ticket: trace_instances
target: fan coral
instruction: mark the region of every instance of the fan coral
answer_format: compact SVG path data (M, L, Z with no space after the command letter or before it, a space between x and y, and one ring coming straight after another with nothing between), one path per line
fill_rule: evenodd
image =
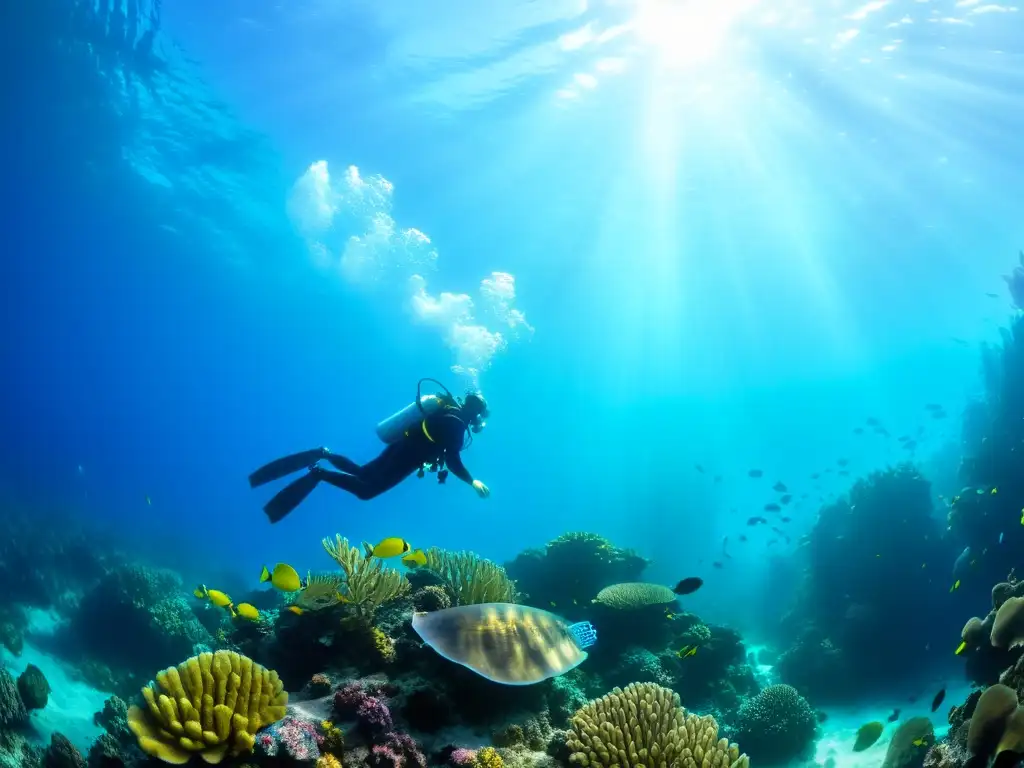
M573 716L567 738L571 762L584 766L676 765L685 768L747 768L750 760L725 739L718 739L718 727L714 718L691 715L681 707L678 695L669 689L648 683L631 685L624 689L615 688L611 693L589 703Z
M234 755L253 750L254 735L259 729L284 717L287 695L276 672L267 670L247 657L229 651L218 651L214 654L205 653L156 674L156 687L148 686L141 689L148 708L133 706L128 710L128 723L143 751L166 762L180 764L187 762L192 754L198 753L209 763L219 763L227 753Z
M345 573L346 601L353 605L360 616L369 620L381 605L403 596L410 590L410 584L404 575L394 569L386 567L380 559L376 558L367 559L359 549L350 545L346 538L336 534L335 541L326 538L321 541L325 550L342 568Z
M806 700L792 686L780 684L767 687L740 707L738 714L737 737L755 761L774 764L784 762L802 755L813 743L817 726L815 713Z
M517 595L515 585L503 568L470 552L451 552L434 547L427 550L425 554L427 559L425 566L439 576L452 599L452 604L458 606L488 603L516 603Z
M630 582L611 585L601 590L593 601L611 608L622 610L630 610L655 605L667 604L676 601L676 596L671 589L663 585L638 582Z

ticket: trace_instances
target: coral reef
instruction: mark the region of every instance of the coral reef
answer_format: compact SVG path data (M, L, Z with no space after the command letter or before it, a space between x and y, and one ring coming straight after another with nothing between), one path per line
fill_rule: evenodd
M526 550L504 566L521 593L521 600L527 604L552 610L573 621L584 618L591 601L603 588L612 584L639 580L648 562L631 550L617 548L606 539L593 533L571 532L562 535L547 543L543 549Z
M128 723L144 752L167 762L185 762L192 753L200 753L207 762L218 762L227 754L235 755L253 751L256 731L284 717L287 694L276 672L266 670L248 658L227 650L192 657L178 666L165 669L156 675L156 687L148 686L142 689L147 708L131 707L128 711Z
M517 592L515 584L508 576L505 569L471 552L451 552L437 548L431 548L426 551L426 568L438 576L451 601L451 605L467 605L487 603L517 603Z
M120 677L127 670L161 667L183 657L193 655L198 647L211 649L215 644L214 639L200 621L183 595L185 591L180 577L174 572L138 564L118 565L109 571L90 589L84 594L64 633L64 645L84 653L93 660L103 662ZM118 632L107 631L111 626L118 627Z
M818 702L848 700L874 692L886 691L901 683L913 685L928 675L929 656L921 652L936 633L958 625L947 609L950 584L932 577L955 559L955 546L944 536L933 514L930 485L912 465L904 464L857 481L846 498L823 507L803 549L808 566L793 609L782 623L791 636L800 638L778 663L781 678ZM927 622L908 620L908 611L937 617ZM886 636L887 653L878 654L878 637ZM913 607L908 602L908 596L913 594Z
M779 684L767 687L740 706L737 719L736 736L754 761L759 764L778 765L805 756L813 746L817 725L816 713L792 685Z
M348 539L336 534L335 540L323 539L322 543L325 550L341 567L345 575L345 597L348 604L354 607L360 617L370 621L380 606L402 596L409 591L410 585L406 577L396 570L385 566L382 560L375 558L366 558L361 550L349 544Z
M668 689L650 683L629 685L626 689L615 689L604 697L591 702L574 715L567 738L573 763L583 766L646 765L717 766L721 768L741 768L749 763L747 755L741 755L737 747L718 737L718 726L713 718L688 714L681 706L678 695Z

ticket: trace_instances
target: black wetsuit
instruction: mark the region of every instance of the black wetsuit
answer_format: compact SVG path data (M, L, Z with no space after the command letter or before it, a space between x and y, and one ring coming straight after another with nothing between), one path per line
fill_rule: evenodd
M379 456L363 465L323 448L312 449L277 459L251 474L248 481L253 488L306 468L308 472L278 492L263 508L270 520L276 523L297 507L322 480L363 500L369 500L391 489L425 465L444 464L451 473L468 484L475 481L462 462L460 454L467 425L459 409L448 408L429 416L408 430L400 440L386 446ZM317 463L322 460L329 462L337 471L322 468Z
M362 465L335 454L327 454L324 458L341 472L335 472L317 467L313 470L321 480L351 493L362 500L369 500L393 488L421 467L442 461L451 473L468 484L473 483L473 478L463 464L460 453L467 425L454 413L441 412L430 416L407 432L403 438L387 446L376 458Z

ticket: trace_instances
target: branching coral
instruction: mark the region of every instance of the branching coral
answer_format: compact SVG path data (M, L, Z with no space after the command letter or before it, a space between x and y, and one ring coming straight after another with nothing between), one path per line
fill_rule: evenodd
M234 652L219 651L214 654L205 653L157 673L155 686L146 686L142 691L147 707L132 706L128 712L128 723L144 752L165 762L183 765L194 754L200 754L207 763L219 763L227 753L234 755L251 751L254 745L254 735L261 728L284 718L287 695L277 674Z
M616 688L609 694L588 704L573 716L567 738L571 762L583 766L609 766L665 765L686 768L747 768L749 759L725 739L718 739L718 726L713 717L699 717L688 713L681 707L678 695L669 689L648 683L631 685L624 689Z
M345 574L346 600L354 606L359 615L369 620L380 606L405 595L410 590L410 584L403 574L394 569L386 567L380 559L374 558L367 559L362 551L350 544L346 538L336 534L334 542L327 538L322 540L323 548L341 567Z
M427 560L425 567L438 575L452 598L452 605L467 605L487 603L515 603L517 599L516 587L503 568L470 552L451 552L437 548L431 548L425 552Z

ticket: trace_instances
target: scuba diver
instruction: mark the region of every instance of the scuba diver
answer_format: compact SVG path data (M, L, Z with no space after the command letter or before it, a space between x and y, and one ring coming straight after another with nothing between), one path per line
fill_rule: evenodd
M263 508L272 524L280 521L300 504L322 480L363 500L369 500L393 488L414 472L422 478L426 471L437 472L438 483L445 483L449 471L474 489L481 498L489 497L490 491L486 485L473 477L463 464L460 452L472 443L472 436L483 430L488 412L486 401L479 392L471 391L460 401L437 380L423 379L418 383L416 400L377 425L376 434L386 445L379 456L362 465L322 447L282 457L258 469L249 476L250 487L254 488L304 469L309 471L280 490ZM424 382L436 383L443 390L433 395L421 395ZM336 471L319 467L320 460L328 462Z

